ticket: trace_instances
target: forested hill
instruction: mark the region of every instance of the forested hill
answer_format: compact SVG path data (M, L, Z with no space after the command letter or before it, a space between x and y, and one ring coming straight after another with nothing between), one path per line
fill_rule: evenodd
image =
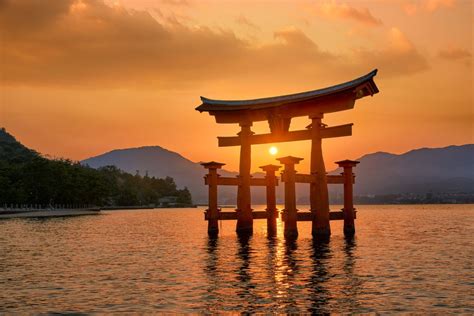
M3 162L16 163L25 162L32 159L39 157L39 154L33 150L29 149L20 143L11 135L3 128L0 131L0 161Z
M123 206L158 204L161 197L175 196L179 204L188 205L192 203L191 196L187 188L178 189L173 179L169 177L159 178L129 174L113 166L105 166L97 170L66 159L48 159L33 150L29 149L16 140L16 139L3 128L0 131L0 206L7 204L40 204L44 206L52 204L70 205Z

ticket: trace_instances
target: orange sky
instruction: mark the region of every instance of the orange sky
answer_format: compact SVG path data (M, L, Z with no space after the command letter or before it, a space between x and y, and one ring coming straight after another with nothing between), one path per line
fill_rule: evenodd
M194 161L217 160L228 164L228 169L238 169L238 148L218 148L216 136L230 136L239 131L236 125L217 125L211 117L193 110L200 103L199 96L228 99L255 98L310 90L350 80L378 67L379 73L375 79L381 93L358 101L354 110L326 115L324 122L330 125L354 122L353 137L324 140L325 159L329 170L335 160L358 157L366 153L377 151L402 152L419 147L436 147L473 142L473 2L468 0L300 1L259 1L132 0L112 1L86 0L0 0L0 124L26 145L46 154L79 160L114 149L150 145L159 145L178 152ZM299 170L308 169L309 141L278 145L281 155L292 155L306 158ZM253 146L254 167L274 161L268 153L269 145ZM304 117L292 122L292 129L303 128L309 123ZM267 124L259 123L253 128L257 132L267 131Z

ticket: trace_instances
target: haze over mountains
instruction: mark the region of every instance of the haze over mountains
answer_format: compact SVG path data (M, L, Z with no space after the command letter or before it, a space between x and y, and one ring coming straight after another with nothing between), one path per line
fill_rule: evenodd
M452 146L441 148L426 148L416 149L399 155L381 152L364 155L358 159L360 163L355 170L356 177L355 195L379 195L413 193L418 194L423 194L431 192L453 193L462 192L474 192L474 143L460 146ZM202 182L205 171L199 163L192 162L181 155L158 146L142 147L116 150L84 160L81 163L97 168L107 165L113 165L129 173L134 173L138 172L143 175L147 172L149 176L164 177L169 176L173 178L179 187L188 187L192 194L194 203L205 203L207 199L207 189ZM236 189L229 187L221 187L219 193L220 203L235 204ZM263 188L253 188L252 198L254 203L264 203L265 199ZM308 192L304 185L300 185L297 191L299 203L308 203ZM333 195L340 192L341 186L331 186L330 191ZM224 176L235 176L237 173L221 170L220 174ZM279 199L282 198L282 186L279 185ZM341 171L336 169L329 173L336 174Z

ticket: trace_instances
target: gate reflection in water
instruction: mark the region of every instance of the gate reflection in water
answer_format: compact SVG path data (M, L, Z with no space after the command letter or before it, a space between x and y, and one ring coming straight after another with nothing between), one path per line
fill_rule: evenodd
M223 275L227 268L230 258L220 258L221 251L218 237L209 237L207 241L207 263L205 270L209 280L209 287L206 296L202 298L206 303L208 312L220 310L257 312L261 311L284 312L302 312L329 313L331 309L330 298L343 292L347 296L342 303L349 309L361 309L355 298L361 283L353 274L355 261L353 255L356 244L355 237L334 238L335 240L318 241L314 239L283 239L283 224L279 218L277 224L277 236L268 236L264 245L260 245L260 240L255 241L256 237L241 235L236 237L237 245L235 255L231 260L235 261L236 265L232 272L233 279L227 279ZM342 248L342 260L339 267L331 265L327 262L334 254L332 248ZM329 282L334 276L344 281L333 288ZM236 305L229 304L229 300L233 300L234 295L240 299ZM252 265L260 266L266 264L265 270L253 268ZM259 288L260 282L268 283L263 290ZM303 299L307 300L309 306L300 306Z

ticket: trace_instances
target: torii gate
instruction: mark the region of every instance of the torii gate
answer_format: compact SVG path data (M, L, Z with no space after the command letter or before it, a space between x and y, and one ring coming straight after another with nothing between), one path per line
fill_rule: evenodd
M291 157L279 158L280 162L285 165L284 177L295 182L310 183L310 216L313 236L326 237L330 235L330 217L328 187L328 179L322 153L322 139L352 135L352 124L329 127L322 123L324 114L353 109L356 100L379 92L373 78L377 73L376 69L366 75L351 81L326 88L295 94L249 100L213 100L201 96L202 104L195 109L201 112L206 112L215 117L216 123L231 124L239 124L241 131L235 136L218 138L218 147L240 146L240 162L238 178L219 179L217 171L223 164L212 162L202 165L209 170L206 182L209 186L209 208L206 218L209 222L208 233L213 234L218 232L217 220L222 219L217 208L217 185L237 185L237 223L236 232L241 233L252 233L254 215L251 206L251 185L267 185L267 201L269 200L268 188L279 183L270 176L278 169L271 165L262 167L267 173L266 181L251 178L251 145L306 140L311 140L311 152L310 175L301 177L287 176L295 173L294 164L299 163L300 158ZM345 194L351 194L350 198L345 196L345 211L352 213L352 227L354 214L349 202L352 202L352 168L357 162L341 161L339 166L344 167L346 181L339 182L345 184ZM287 204L294 204L286 199L294 199L294 189L289 188L287 193L285 182L285 211L289 214L286 218L285 234L295 234L295 229L291 228L294 216L295 227L298 219L296 211L290 212ZM308 116L312 123L305 130L289 131L292 117ZM268 121L271 133L256 135L251 131L252 122ZM350 234L353 229L345 225L345 232ZM267 205L267 212L274 207ZM272 216L266 215L266 219Z

